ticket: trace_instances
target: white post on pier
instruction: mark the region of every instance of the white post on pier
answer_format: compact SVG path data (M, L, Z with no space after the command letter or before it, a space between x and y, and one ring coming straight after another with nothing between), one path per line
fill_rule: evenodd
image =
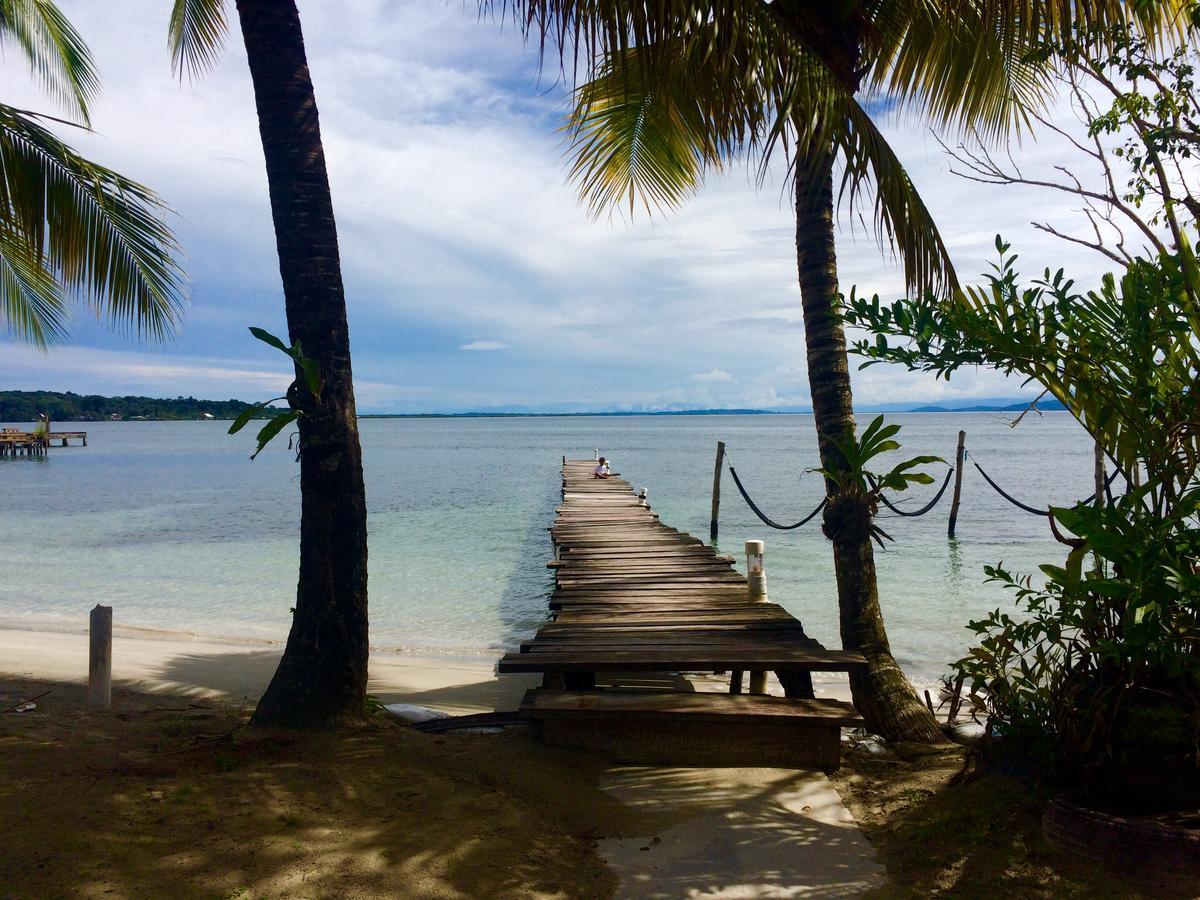
M598 448L594 450L594 461L598 461L600 456Z
M95 711L108 711L111 707L112 651L112 607L97 605L90 612L89 653L88 709Z
M649 508L648 497L648 491L646 488L642 488L638 494L638 498L642 507Z
M747 563L747 578L749 599L753 602L765 602L767 598L767 586L764 557L765 545L762 540L749 540L744 543Z
M752 602L767 602L767 586L765 570L765 543L760 540L747 540L745 544L747 571L748 599ZM751 671L749 681L749 694L766 694L767 673L763 671Z

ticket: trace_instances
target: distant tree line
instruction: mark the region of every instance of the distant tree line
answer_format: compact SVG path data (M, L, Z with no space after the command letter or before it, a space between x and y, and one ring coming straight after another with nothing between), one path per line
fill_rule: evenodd
M49 414L51 421L89 421L118 419L177 420L196 420L204 418L206 413L217 419L232 420L253 404L238 400L206 400L189 397L161 399L138 396L111 397L42 391L0 391L0 422L32 422L41 413ZM274 410L259 410L253 418L268 418Z

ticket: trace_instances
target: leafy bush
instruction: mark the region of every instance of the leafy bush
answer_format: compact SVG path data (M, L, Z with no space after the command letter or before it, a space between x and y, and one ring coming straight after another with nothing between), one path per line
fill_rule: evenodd
M987 569L988 578L1014 593L1016 612L997 611L969 625L980 642L955 668L971 686L971 699L1006 746L1042 772L1056 776L1104 801L1152 808L1200 801L1200 485L1195 481L1200 449L1200 324L1186 268L1172 255L1134 262L1120 278L1106 276L1099 290L1079 295L1060 271L1023 288L1007 246L997 237L1001 259L984 288L971 289L950 305L929 296L885 305L851 296L843 306L846 321L873 334L853 348L868 362L889 361L949 378L962 365L984 365L1040 383L1080 421L1126 479L1126 493L1097 505L1053 509L1051 524L1074 534L1065 564L1041 566L1045 582L995 566Z

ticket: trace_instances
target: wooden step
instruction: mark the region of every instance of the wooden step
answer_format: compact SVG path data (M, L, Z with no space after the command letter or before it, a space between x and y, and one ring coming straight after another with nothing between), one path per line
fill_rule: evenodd
M620 650L531 653L507 653L498 663L499 673L648 672L652 671L689 672L707 672L735 670L801 672L823 671L846 672L865 666L866 661L862 654L848 651L781 647L748 647L738 642L727 647L707 647L691 652L686 648L661 649L632 647Z
M519 714L532 723L546 743L599 752L620 762L670 765L815 767L830 770L840 766L840 728L859 725L862 719L850 704L828 699L791 699L759 695L611 690L565 691L534 689L525 693Z

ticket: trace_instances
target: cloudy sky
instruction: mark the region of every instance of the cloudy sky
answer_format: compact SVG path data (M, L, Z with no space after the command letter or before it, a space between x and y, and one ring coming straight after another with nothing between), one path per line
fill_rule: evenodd
M476 18L474 2L361 0L339 3L300 1L339 226L360 411L369 412L461 411L502 407L605 409L808 405L791 216L778 180L757 189L744 168L711 180L686 208L651 219L591 221L566 182L559 126L567 95L552 68L539 76L536 55L511 25ZM257 124L243 48L232 39L217 70L196 84L178 83L169 72L165 0L59 0L91 45L104 78L104 92L93 111L96 136L63 132L91 157L156 188L174 207L191 283L190 305L180 335L163 345L138 344L107 332L83 311L73 321L71 344L46 354L0 339L0 388L265 400L289 380L279 357L250 338L247 325L286 334ZM1085 285L1104 268L1098 256L1033 232L1027 221L1035 216L1078 227L1069 198L972 184L953 177L935 140L918 120L887 121L885 129L939 223L961 274L981 272L994 255L993 238L1000 231L1020 249L1026 273L1063 264ZM856 375L856 399L863 404L916 401L953 405L1025 392L990 373L964 373L949 384L876 367ZM898 296L899 273L863 230L844 219L839 240L841 279L861 292ZM20 60L12 53L0 68L5 102L55 112L35 91ZM1018 148L1032 166L1066 161L1061 145L1044 139Z

